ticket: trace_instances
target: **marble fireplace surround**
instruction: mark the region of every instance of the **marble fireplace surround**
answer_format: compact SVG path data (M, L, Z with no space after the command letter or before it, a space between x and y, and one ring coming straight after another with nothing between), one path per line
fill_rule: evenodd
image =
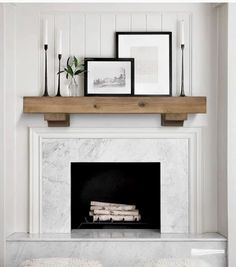
M202 165L201 145L202 141L202 130L198 128L138 129L116 128L103 129L93 128L84 129L71 128L67 129L55 128L30 128L30 233L70 233L70 162L161 162L161 233L201 233L202 225L201 195Z

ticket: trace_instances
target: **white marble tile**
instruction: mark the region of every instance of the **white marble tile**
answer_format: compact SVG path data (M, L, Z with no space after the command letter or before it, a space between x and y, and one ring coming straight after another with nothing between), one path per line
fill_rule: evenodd
M112 240L108 241L98 240L57 241L42 240L14 241L7 241L7 263L6 267L17 267L25 260L34 258L53 257L75 257L101 261L103 267L137 267L145 262L155 260L162 258L191 258L200 259L208 263L212 267L226 267L226 242L222 241L217 241L211 240L209 241L200 239L196 241L186 241L168 240L160 242L156 240L143 241L137 240L124 242L124 241Z
M43 139L42 144L42 169L41 202L41 233L70 233L70 162L161 162L161 231L164 233L187 233L189 229L189 190L188 167L189 162L188 155L188 139L88 139Z
M161 234L158 230L150 229L77 229L68 234L49 233L41 234L17 233L11 234L6 240L10 242L33 241L69 241L73 242L82 241L121 241L125 242L134 241L140 242L144 241L167 242L165 241L174 242L178 241L183 242L191 242L195 241L208 242L214 241L215 242L227 242L227 239L223 236L217 233L193 234Z

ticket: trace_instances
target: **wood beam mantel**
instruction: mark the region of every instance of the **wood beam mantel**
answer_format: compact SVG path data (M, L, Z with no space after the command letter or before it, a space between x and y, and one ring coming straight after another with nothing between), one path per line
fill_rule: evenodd
M162 126L183 126L184 120L186 120L188 114L206 113L206 97L169 97L147 96L132 96L130 97L24 97L24 105L23 109L24 113L40 113L45 114L45 120L47 120L49 126L69 126L69 115L72 114L162 114Z

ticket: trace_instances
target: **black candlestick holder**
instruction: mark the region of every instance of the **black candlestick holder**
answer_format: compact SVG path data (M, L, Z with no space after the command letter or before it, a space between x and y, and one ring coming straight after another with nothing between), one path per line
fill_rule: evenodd
M44 92L43 96L49 96L48 91L48 87L47 72L47 55L48 45L46 44L44 44L45 58L45 82L44 87L45 85Z
M182 66L181 81L181 91L180 96L183 97L185 96L184 87L184 44L181 44L182 58Z
M57 95L55 96L61 96L60 87L60 75L61 69L60 71L61 67L61 62L62 54L58 54L59 65L57 66L59 67L58 72L58 86Z

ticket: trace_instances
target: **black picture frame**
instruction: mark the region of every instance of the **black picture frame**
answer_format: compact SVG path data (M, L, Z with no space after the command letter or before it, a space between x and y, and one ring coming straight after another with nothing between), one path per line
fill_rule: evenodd
M84 79L84 95L87 96L130 96L134 94L134 59L132 58L85 58L84 61L85 66ZM130 64L130 92L124 93L110 93L112 94L106 93L92 93L90 92L89 83L88 81L90 72L89 69L89 63L92 62L129 62Z
M119 48L120 37L125 35L129 36L131 35L135 36L142 35L147 37L149 35L151 36L156 35L160 36L161 35L168 36L169 40L168 41L168 47L169 51L168 55L169 57L168 64L169 68L168 83L169 85L168 92L164 94L136 94L136 92L134 89L134 95L137 96L172 96L172 32L168 31L156 31L146 32L140 31L134 32L120 31L115 33L116 43L116 57L118 58L123 56L121 55L120 54L120 46ZM137 84L135 80L135 88L137 88ZM137 43L134 44L137 45ZM135 68L137 67L136 65Z

